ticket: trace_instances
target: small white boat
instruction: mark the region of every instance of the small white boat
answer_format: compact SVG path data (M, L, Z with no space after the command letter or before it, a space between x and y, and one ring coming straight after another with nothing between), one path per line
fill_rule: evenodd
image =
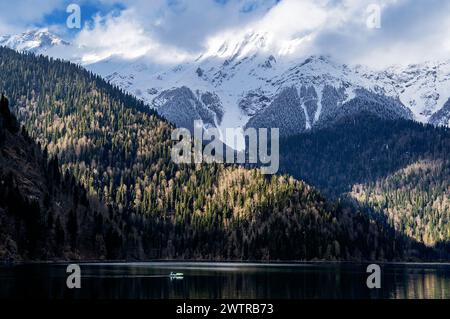
M183 279L184 275L183 273L179 273L171 272L169 276L171 280L172 279Z

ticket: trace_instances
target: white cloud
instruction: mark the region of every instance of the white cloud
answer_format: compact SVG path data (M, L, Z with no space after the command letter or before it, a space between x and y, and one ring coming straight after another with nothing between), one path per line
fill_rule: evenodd
M369 65L373 67L384 67L394 64L403 64L416 63L430 60L449 59L449 54L448 37L447 32L450 21L448 14L450 7L450 2L441 0L431 0L425 1L403 0L365 1L347 0L339 8L342 18L340 25L322 30L315 41L315 52L332 55L348 63L359 63ZM381 29L370 29L365 26L365 20L367 16L364 9L373 2L379 4L382 9L381 14Z
M233 50L242 40L247 35L253 33L257 33L264 36L264 43L261 44L262 49L274 54L299 56L316 53L320 54L317 50L316 41L321 35L329 30L337 30L349 24L357 25L359 29L365 22L365 17L362 13L367 8L358 1L348 0L338 6L335 1L323 0L284 0L269 11L260 19L244 26L229 29L218 33L208 38L207 43L210 53L217 52L224 42L226 41L231 49L227 54L230 55L234 54Z
M32 27L36 23L41 22L45 15L53 11L56 6L61 3L61 0L48 0L44 1L26 0L17 0L13 1L2 1L0 6L1 10L0 29L1 34L12 34L21 31L25 28Z
M189 59L196 58L204 49L206 37L218 30L234 26L247 24L255 18L261 16L270 6L274 4L276 0L260 0L244 1L232 0L225 4L210 0L198 0L194 1L178 0L161 0L147 1L136 0L132 1L125 1L127 8L118 15L97 16L93 23L86 25L73 41L83 50L83 63L90 63L114 55L129 59L145 55L158 63L176 63ZM251 13L241 12L250 2L253 9ZM102 0L102 2L111 4L111 0Z
M159 63L175 63L196 57L206 49L216 52L226 40L232 48L241 42L245 35L252 31L265 35L265 49L276 53L289 55L329 54L347 63L361 63L377 66L394 63L409 63L427 60L448 58L450 51L450 39L447 33L450 22L450 1L440 0L283 0L277 4L277 0L231 0L225 1L203 0L124 0L119 2L126 8L118 15L98 16L92 24L85 27L73 40L83 49L85 63L113 55L129 58L147 56ZM0 21L0 32L29 26L42 20L45 15L63 4L66 0L50 0L38 5L32 0L19 0L6 3L2 7L6 17ZM368 29L366 25L367 14L366 9L371 4L378 4L382 9L381 29ZM117 0L94 0L109 6L116 4ZM82 8L89 0L81 0Z
M74 40L74 42L83 52L82 63L91 63L112 56L118 56L127 59L132 59L146 55L154 57L154 61L162 63L185 59L189 57L186 53L174 47L164 46L153 38L133 17L135 16L134 8L125 11L119 16L115 16L109 15L105 17L97 16L92 24L84 27Z

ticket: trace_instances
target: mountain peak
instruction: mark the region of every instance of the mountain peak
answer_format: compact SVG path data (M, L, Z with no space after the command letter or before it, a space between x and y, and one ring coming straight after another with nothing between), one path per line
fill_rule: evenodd
M39 29L34 29L28 30L19 34L13 35L6 35L0 37L0 45L9 47L15 50L22 52L26 52L39 53L53 47L63 45L69 45L69 43L63 40L59 37L48 30L48 28L41 28Z

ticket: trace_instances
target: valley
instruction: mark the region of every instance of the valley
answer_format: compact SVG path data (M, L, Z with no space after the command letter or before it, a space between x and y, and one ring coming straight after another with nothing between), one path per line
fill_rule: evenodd
M56 160L60 171L72 175L86 192L86 200L97 203L97 233L89 233L97 244L84 250L80 243L71 243L66 232L61 247L30 252L26 247L2 249L4 258L25 259L46 258L89 258L124 259L167 258L224 260L387 260L446 259L448 255L449 225L447 154L449 148L447 100L448 72L446 63L396 68L376 72L363 67L340 64L325 56L313 56L299 60L288 60L259 52L265 37L254 34L232 49L224 44L221 50L167 70L138 61L125 62L116 57L81 66L83 60L72 56L73 64L34 55L38 53L58 57L60 47L69 52L71 44L43 31L33 35L26 34L13 38L3 37L0 42L25 53L21 53L1 47L0 88L11 101L11 109L30 136ZM175 165L170 159L172 130L175 126L193 129L194 120L202 120L206 128L256 128L279 127L281 135L280 162L282 175L264 177L258 169L210 164L194 169L193 165ZM72 230L84 234L81 216L72 213ZM432 167L434 179L429 180L420 166ZM419 168L413 178L402 169ZM13 248L18 232L9 235ZM282 249L273 243L284 242Z
M264 176L258 169L208 164L197 167L190 165L177 165L170 160L172 126L137 100L76 65L0 48L0 90L7 92L11 107L26 130L58 164L54 169L73 176L86 191L86 200L100 203L94 223L86 221L87 212L76 210L63 217L71 227L72 237L87 236L96 245L88 250L89 254L82 254L81 241L71 242L69 234L60 232L59 252L51 255L43 246L36 254L28 254L26 247L17 244L20 234L13 225L7 233L15 250L3 249L3 258L25 259L70 258L93 256L97 259L116 259L139 260L148 258L167 259L226 260L335 260L397 259L438 258L434 250L395 232L387 223L377 221L351 205L338 205L328 201L314 188L287 175ZM45 233L49 229L44 222L35 242L46 243ZM4 203L3 215L17 219L16 212ZM38 212L50 210L41 204ZM44 193L37 198L43 202ZM20 226L20 220L12 223ZM96 232L88 231L93 226Z

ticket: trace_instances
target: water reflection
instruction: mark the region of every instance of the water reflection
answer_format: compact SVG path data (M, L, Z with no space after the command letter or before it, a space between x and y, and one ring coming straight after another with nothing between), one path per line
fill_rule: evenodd
M275 265L208 263L117 263L115 264L82 264L82 288L73 290L66 289L66 264L56 264L23 265L0 268L0 298L50 298L117 299L216 298L251 298L314 299L409 298L443 298L450 299L450 265L436 264L382 264L382 289L369 290L366 285L366 265L348 264L328 264L320 263ZM168 276L172 271L185 273L182 280L172 279Z

